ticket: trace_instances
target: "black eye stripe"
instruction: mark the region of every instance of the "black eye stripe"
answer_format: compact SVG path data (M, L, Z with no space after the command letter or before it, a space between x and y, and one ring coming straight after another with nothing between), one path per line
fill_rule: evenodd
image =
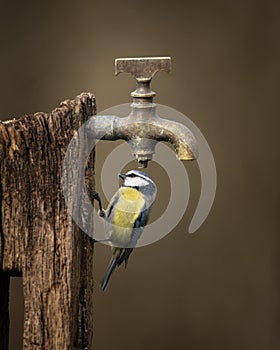
M135 174L131 174L127 175L127 177L134 178L138 177L139 178L145 180L147 180L145 178Z
M127 176L125 177L131 178L135 178L137 177L144 180L148 182L151 182L151 178L150 180L149 178L145 176L141 176L140 174L130 173L125 175Z

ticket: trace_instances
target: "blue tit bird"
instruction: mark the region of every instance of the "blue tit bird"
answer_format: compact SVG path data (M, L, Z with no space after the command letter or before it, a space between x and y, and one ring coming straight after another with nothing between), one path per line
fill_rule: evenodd
M123 263L126 269L128 260L142 232L144 227L147 223L149 216L156 194L156 186L152 179L144 172L136 170L132 170L124 174L118 174L124 180L122 185L111 199L105 213L105 229L106 237L110 242L112 246L112 257L105 274L100 284L101 289L105 291L111 276L116 267Z

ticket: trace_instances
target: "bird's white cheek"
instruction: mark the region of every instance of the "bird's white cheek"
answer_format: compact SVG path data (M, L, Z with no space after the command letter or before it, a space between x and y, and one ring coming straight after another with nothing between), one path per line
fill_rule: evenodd
M124 182L124 185L129 187L134 186L136 186L135 183L136 182L132 180L134 179L128 178L126 178Z
M125 187L126 186L133 187L142 187L148 185L149 185L148 181L144 180L146 179L140 178L136 178L138 177L131 178L127 177L124 182Z

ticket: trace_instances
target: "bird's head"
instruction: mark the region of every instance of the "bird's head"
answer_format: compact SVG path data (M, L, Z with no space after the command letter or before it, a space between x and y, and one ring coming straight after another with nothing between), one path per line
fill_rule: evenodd
M155 188L155 184L148 174L138 170L131 170L124 174L119 174L120 177L124 180L123 185L125 187L144 188L147 186L149 186L153 188Z

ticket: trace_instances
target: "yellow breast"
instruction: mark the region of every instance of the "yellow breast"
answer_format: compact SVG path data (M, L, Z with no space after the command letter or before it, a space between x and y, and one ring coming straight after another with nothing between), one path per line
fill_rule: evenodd
M144 205L144 200L141 193L137 190L133 188L120 188L118 193L119 197L114 209L114 214L111 222L115 225L123 227L132 228L136 220L140 214Z
M119 189L119 193L120 197L124 197L122 198L128 201L137 202L143 200L142 195L137 189L128 187L122 187Z
M113 241L117 241L124 244L130 241L131 237L132 230L134 226L135 222L141 213L144 206L145 202L141 193L137 190L133 188L122 187L118 190L117 197L118 195L118 200L115 204L113 211L113 213L109 227L110 232L110 236Z

